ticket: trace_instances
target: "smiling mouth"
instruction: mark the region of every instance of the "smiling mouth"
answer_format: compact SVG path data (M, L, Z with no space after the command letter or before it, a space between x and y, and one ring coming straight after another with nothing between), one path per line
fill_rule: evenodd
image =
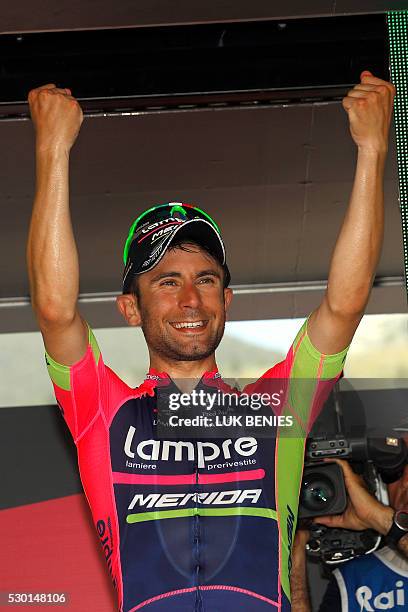
M197 321L174 322L170 322L170 325L174 328L178 330L195 330L199 331L204 329L207 326L208 322L207 320L201 320Z

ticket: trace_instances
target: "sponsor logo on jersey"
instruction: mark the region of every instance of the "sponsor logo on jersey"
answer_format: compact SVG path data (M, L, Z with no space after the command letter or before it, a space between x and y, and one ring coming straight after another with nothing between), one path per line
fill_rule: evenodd
M196 460L198 468L204 468L207 462L217 460L221 454L226 459L231 459L231 450L242 456L251 456L256 452L258 444L256 439L252 437L242 437L234 440L230 439L223 440L222 443L196 441L196 443L185 441L153 440L155 439L143 440L136 444L135 438L136 428L130 425L125 441L124 450L126 456L133 459L136 455L146 461L181 461L185 460L192 461Z
M168 493L162 494L158 493L142 494L135 494L128 508L130 511L136 506L149 508L156 507L156 508L175 507L185 506L189 502L198 503L206 505L221 505L240 504L246 501L250 501L253 505L257 503L262 492L262 489L252 489L248 490L233 490L209 492L189 493Z
M365 585L360 586L355 592L355 596L360 608L360 612L374 612L378 610L389 610L396 609L396 607L405 608L405 598L404 583L402 580L398 580L395 584L395 589L379 593L375 595L369 586Z
M106 523L103 519L99 519L96 523L96 528L104 554L106 562L108 567L109 573L113 582L114 587L117 588L117 581L113 573L112 565L113 543L113 538L112 534L111 521L109 516Z

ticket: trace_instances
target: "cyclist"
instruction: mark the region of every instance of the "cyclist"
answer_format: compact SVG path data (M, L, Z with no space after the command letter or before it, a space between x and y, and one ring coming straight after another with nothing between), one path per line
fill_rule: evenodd
M77 307L79 284L78 257L70 220L68 180L69 154L82 124L82 110L70 91L51 84L30 91L29 102L36 133L37 184L27 246L27 257L32 303L45 344L47 365L58 403L76 444L82 482L118 597L120 611L133 612L140 609L214 612L237 609L249 612L290 609L290 555L297 514L298 494L303 463L304 438L331 383L340 376L349 344L365 311L380 254L383 231L383 176L395 88L364 70L360 81L343 100L358 153L355 179L348 209L331 260L327 290L323 299L300 329L284 361L267 371L249 390L261 389L267 380L304 378L311 381L301 396L288 384L282 414L294 416L296 436L259 439L251 436L205 441L160 440L155 431L158 389L180 379L198 379L198 388L226 389L216 365L215 350L223 335L226 313L232 299L223 241L216 222L196 206L173 202L151 208L134 220L125 244L123 291L117 300L119 310L129 325L142 327L149 351L151 369L140 387L130 388L105 364L93 332Z

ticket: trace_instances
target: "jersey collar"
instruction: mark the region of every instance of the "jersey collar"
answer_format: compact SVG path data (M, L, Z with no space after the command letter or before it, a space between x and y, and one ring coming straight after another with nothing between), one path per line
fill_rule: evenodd
M205 371L197 385L203 385L214 388L226 393L239 393L239 391L236 387L232 387L222 379L217 367L211 371ZM174 383L170 376L165 372L161 372L151 367L150 367L146 376L145 385L149 386L152 393L156 387L160 387L170 385Z
M154 368L150 367L146 376L146 380L161 381L171 380L171 377L165 372L160 372ZM221 378L221 374L219 372L217 367L211 371L207 371L202 375L201 380L207 380L205 381L214 380Z

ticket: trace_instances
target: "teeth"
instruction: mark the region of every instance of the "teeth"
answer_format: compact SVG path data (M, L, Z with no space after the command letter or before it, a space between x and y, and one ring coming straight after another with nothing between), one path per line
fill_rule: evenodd
M176 329L187 328L192 328L201 327L205 324L204 323L203 321L198 321L196 322L189 322L177 323L173 323L174 327L178 328Z

